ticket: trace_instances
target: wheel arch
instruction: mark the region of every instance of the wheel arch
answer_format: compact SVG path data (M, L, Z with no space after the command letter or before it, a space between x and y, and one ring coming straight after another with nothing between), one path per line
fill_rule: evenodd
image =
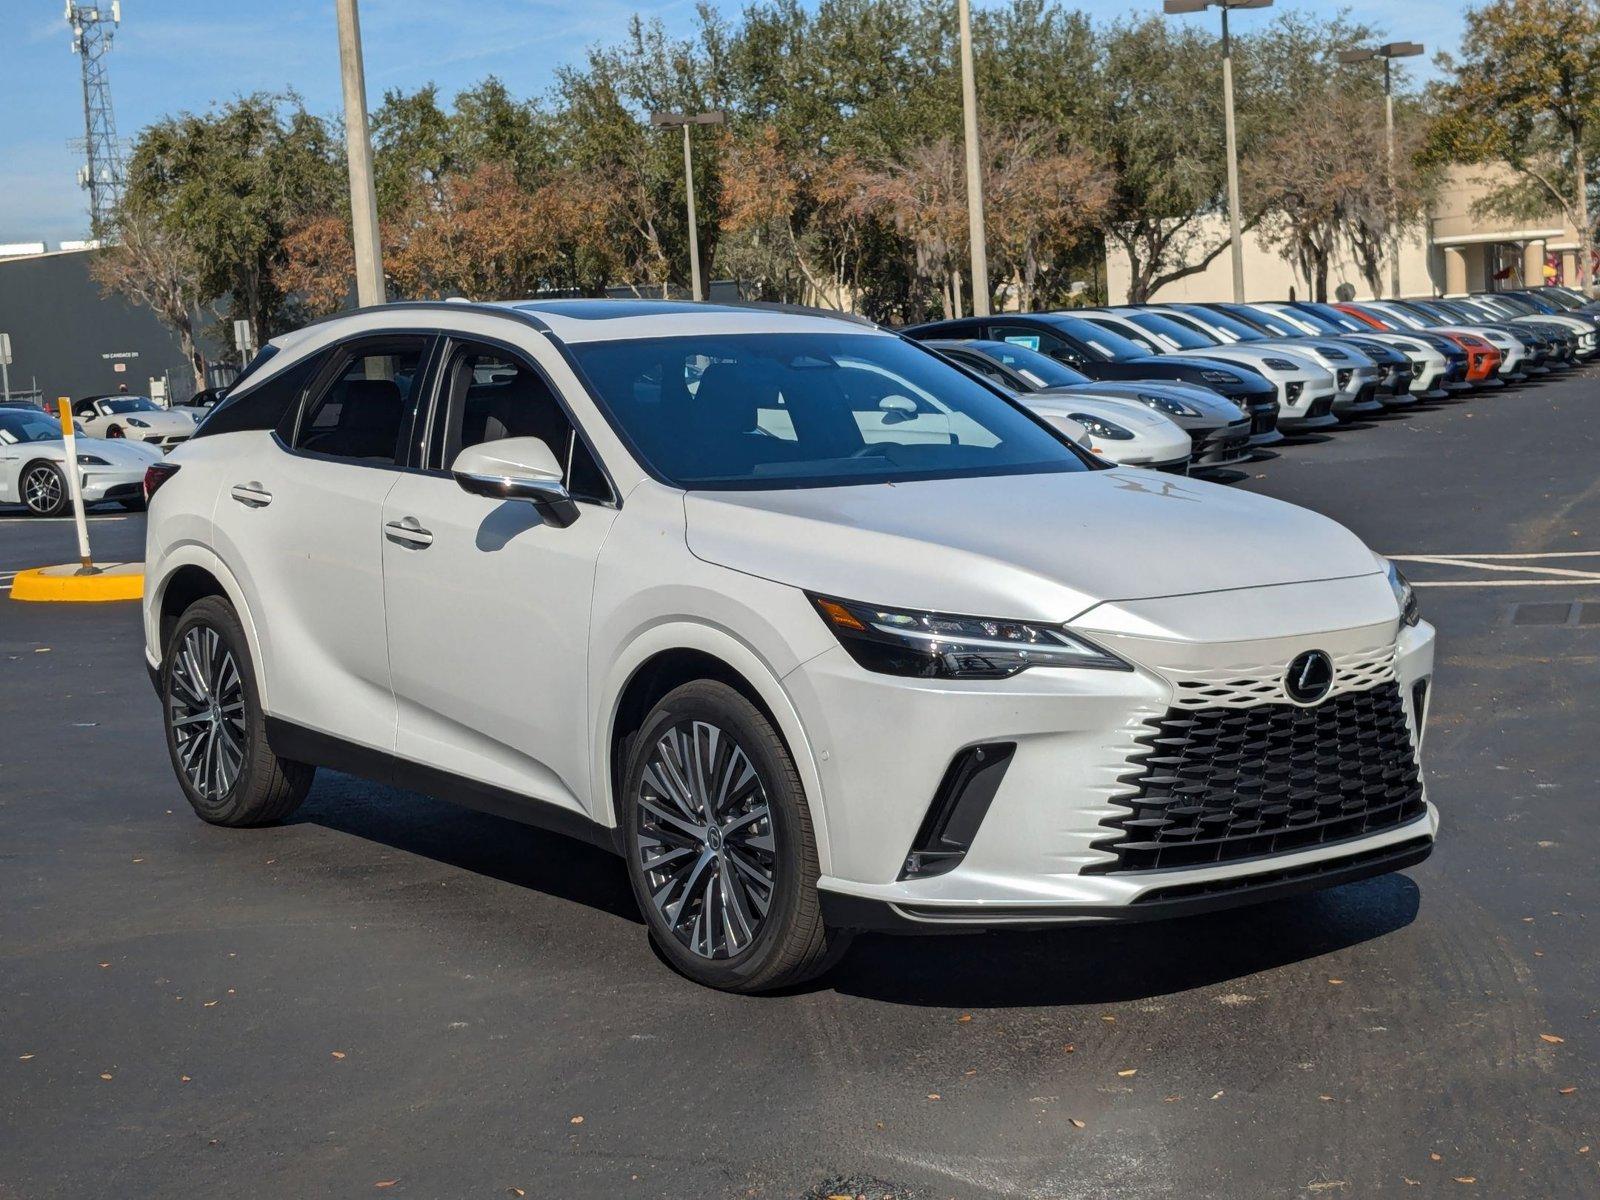
M593 767L595 819L614 828L617 824L616 796L621 784L622 754L628 734L636 731L656 701L679 685L698 679L716 679L739 691L771 721L791 754L804 787L823 874L830 873L831 859L820 778L802 722L778 675L747 645L726 631L693 622L653 627L631 644L608 672L598 708Z
M221 560L211 550L191 543L169 553L162 565L159 577L148 586L145 612L147 656L158 665L163 659L168 637L184 611L197 600L209 595L217 595L227 600L237 615L247 640L258 692L263 709L270 712L270 682L255 622L236 579Z

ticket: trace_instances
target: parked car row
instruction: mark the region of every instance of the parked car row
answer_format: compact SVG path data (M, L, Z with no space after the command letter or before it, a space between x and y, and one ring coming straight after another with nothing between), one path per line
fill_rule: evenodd
M1457 297L1355 302L1158 303L956 319L915 326L904 332L1010 391L1047 419L1071 418L1086 430L1091 450L1112 462L1186 473L1217 469L1248 459L1253 449L1298 433L1483 387L1503 387L1594 359L1600 314L1579 292L1548 288Z

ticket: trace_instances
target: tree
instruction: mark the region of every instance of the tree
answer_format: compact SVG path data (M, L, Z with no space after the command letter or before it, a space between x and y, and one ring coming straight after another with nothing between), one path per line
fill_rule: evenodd
M151 224L190 249L198 272L193 287L206 304L225 301L233 317L249 319L261 340L297 323L301 314L277 276L285 264L284 244L289 232L311 217L337 211L347 203L339 143L328 123L306 112L295 97L259 94L241 98L203 115L185 114L158 122L142 132L130 158L122 218Z
M1452 76L1434 92L1442 114L1433 132L1434 155L1464 162L1503 164L1515 173L1521 186L1502 190L1490 200L1511 211L1554 203L1580 236L1579 266L1581 287L1590 290L1594 239L1588 195L1594 132L1600 125L1600 3L1595 0L1494 0L1467 11L1463 58L1458 62L1441 55L1441 62Z
M203 273L197 253L181 236L148 217L125 215L118 220L111 245L97 253L91 265L91 274L107 294L115 292L149 308L178 337L185 359L190 363L196 390L206 387L206 361L197 344L196 321L204 300L197 284Z

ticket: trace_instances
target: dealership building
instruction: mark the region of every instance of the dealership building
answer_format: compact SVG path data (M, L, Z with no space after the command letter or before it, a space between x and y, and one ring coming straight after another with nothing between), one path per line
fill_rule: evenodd
M1535 285L1548 282L1578 285L1578 234L1557 212L1532 220L1514 220L1476 215L1475 207L1498 181L1494 173L1481 167L1452 167L1420 224L1408 231L1400 246L1401 290L1403 295L1445 295ZM1255 234L1247 232L1243 249L1247 300L1310 299L1310 285L1280 253ZM1152 298L1166 302L1206 301L1233 297L1231 256L1224 250L1201 271L1162 287ZM1353 259L1343 247L1333 262L1329 277L1330 300L1340 284L1349 283L1359 299L1373 295ZM1108 243L1106 274L1108 302L1127 302L1130 272L1127 256ZM1209 218L1199 245L1217 245L1227 237L1225 217ZM1382 276L1386 290L1389 276L1387 261Z
M153 311L118 295L105 295L89 271L96 249L80 242L52 252L42 243L0 245L0 332L10 334L12 361L7 368L11 393L52 401L61 396L77 397L126 389L131 394L166 394L178 403L194 391L193 375L175 335L160 323Z

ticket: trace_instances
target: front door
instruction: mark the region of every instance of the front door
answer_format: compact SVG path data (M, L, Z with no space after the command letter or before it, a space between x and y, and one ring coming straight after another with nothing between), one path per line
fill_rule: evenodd
M590 608L596 561L616 513L605 479L533 357L504 347L463 341L451 343L442 360L425 469L401 476L384 503L382 552L390 666L398 710L396 753L402 758L580 812L586 811L590 787L587 679ZM565 528L545 523L531 503L470 495L443 469L463 447L503 438L542 437L566 469L565 482L579 503L580 518Z

